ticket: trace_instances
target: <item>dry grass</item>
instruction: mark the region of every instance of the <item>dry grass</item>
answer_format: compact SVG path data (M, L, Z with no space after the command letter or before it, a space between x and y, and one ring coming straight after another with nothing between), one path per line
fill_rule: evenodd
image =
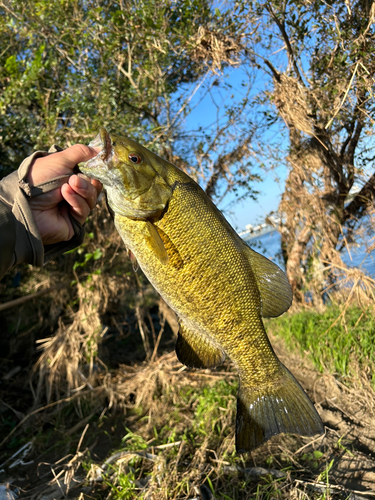
M200 26L195 36L191 38L190 43L192 47L192 59L199 63L203 62L210 67L211 71L216 74L221 73L223 66L236 66L240 64L239 56L242 49L241 42L242 35L240 35L236 38L232 38L224 34L209 30L202 26Z
M331 263L327 263L326 272L335 276L335 282L324 290L329 296L333 304L342 304L342 315L344 315L347 308L354 304L361 308L364 312L373 308L375 301L375 280L365 272L358 268L354 267L349 267L343 264Z
M306 94L308 90L300 85L296 78L282 74L279 81L274 81L274 94L275 104L281 116L288 127L293 126L311 136L314 136L314 124L311 115L311 111Z
M79 300L79 310L73 315L71 324L65 325L60 319L58 329L53 337L38 340L39 348L43 351L38 360L35 367L38 372L39 379L36 394L38 399L40 399L42 388L45 388L47 402L50 402L53 392L55 397L59 398L62 391L70 395L72 391L79 390L95 385L95 376L94 365L98 358L98 346L103 333L103 328L100 315L105 309L108 299L108 290L100 275L93 275L89 283L77 283L77 293Z
M365 489L367 498L371 497L370 489L375 483L372 460L364 454L360 447L375 450L374 416L367 406L369 398L368 388L348 388L329 376L317 377L313 388L320 412L327 427L326 436L315 440L291 436L278 436L251 454L236 456L234 449L235 386L236 374L226 367L226 372L182 370L174 354L170 352L151 363L144 363L138 366L122 366L116 373L103 379L100 393L96 392L96 398L112 394L112 404L105 405L107 417L113 412L115 403L124 408L122 437L102 461L92 460L89 444L93 434L100 435L103 418L91 420L77 436L73 452L53 462L44 463L44 469L48 466L50 472L29 498L48 500L68 498L89 499L93 498L124 499L142 498L155 500L194 499L290 499L303 498L308 500L323 499L361 498L360 487Z
M117 370L99 371L96 375L96 387L72 391L72 396L40 408L28 418L31 424L38 415L39 423L55 422L56 427L71 404L80 399L83 413L69 420L70 429L63 432L67 439L72 439L69 453L62 451L53 461L36 457L39 469L45 473L24 498L43 500L57 500L65 498L129 499L136 498L163 500L203 498L215 499L327 499L346 498L360 487L368 492L375 484L375 478L371 470L374 466L370 454L375 452L373 390L365 377L349 388L331 375L320 376L308 366L307 362L276 347L279 355L298 376L316 402L327 428L326 437L315 440L292 436L278 436L250 454L236 456L234 449L234 426L236 407L236 374L228 364L219 370L188 370L180 364L173 352L158 356L152 361L120 366ZM114 436L115 422L118 418L118 438L110 438L111 446L104 451L97 443L109 434ZM102 460L92 458L101 452ZM369 455L363 452L364 447L369 450Z

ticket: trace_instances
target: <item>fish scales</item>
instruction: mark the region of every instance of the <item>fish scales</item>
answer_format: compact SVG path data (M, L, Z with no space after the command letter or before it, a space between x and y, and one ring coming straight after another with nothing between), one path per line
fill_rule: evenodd
M134 227L139 223L125 217L115 216L115 222L127 245L137 257L138 263L153 285L182 320L187 321L191 327L209 336L213 336L240 370L243 363L252 365L250 370L266 377L270 370L274 370L279 366L272 352L260 318L260 299L251 268L248 261L241 252L242 242L230 226L222 223L222 216L213 204L208 211L206 206L212 202L203 197L198 186L191 187L183 183L176 183L168 209L160 220L155 222L155 226L166 234L185 265L181 268L170 263L162 267L157 257ZM255 355L260 349L265 351L263 359ZM236 329L236 336L229 336L227 331ZM252 326L252 335L248 334L250 322ZM202 234L207 244L202 245ZM242 362L236 363L238 356ZM222 310L221 314L214 313Z
M94 145L103 145L101 153L81 167L82 172L103 182L110 207L114 213L115 224L125 244L135 257L146 276L178 316L180 325L176 348L178 359L189 367L213 367L223 362L226 356L232 360L238 372L240 380L237 404L236 435L237 452L251 451L274 435L283 432L311 435L323 433L322 423L314 407L297 381L276 356L265 332L261 316L276 316L288 309L291 301L291 289L283 272L274 264L251 249L245 244L202 190L188 175L130 139L108 134L103 128Z

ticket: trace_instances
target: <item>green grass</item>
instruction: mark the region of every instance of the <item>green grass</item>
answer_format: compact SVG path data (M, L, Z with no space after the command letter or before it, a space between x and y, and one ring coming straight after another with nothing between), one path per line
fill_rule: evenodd
M322 313L307 311L303 311L293 314L287 314L279 318L271 320L268 325L268 330L275 335L283 338L290 349L297 350L309 356L317 369L321 372L326 371L345 377L355 377L359 368L362 372L367 374L374 387L375 381L375 321L371 311L365 314L361 309L355 307L349 308L340 317L340 310L333 306L328 308Z

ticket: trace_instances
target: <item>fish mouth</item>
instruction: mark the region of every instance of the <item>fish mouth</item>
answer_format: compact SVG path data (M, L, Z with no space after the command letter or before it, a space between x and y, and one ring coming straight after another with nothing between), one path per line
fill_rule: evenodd
M114 157L113 144L110 136L106 129L101 128L99 133L89 144L90 147L100 147L101 151L94 157L89 160L78 165L79 171L88 177L98 180L105 185L110 184L111 175L109 175L112 165L112 161Z
M109 134L105 128L101 128L99 133L98 134L89 144L90 147L101 147L102 151L99 153L103 161L107 161L108 160L112 150L112 142Z

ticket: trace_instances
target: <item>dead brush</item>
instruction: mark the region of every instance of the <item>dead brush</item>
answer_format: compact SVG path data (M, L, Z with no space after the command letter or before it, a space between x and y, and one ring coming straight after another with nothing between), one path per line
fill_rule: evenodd
M96 383L95 363L100 362L98 356L98 348L103 332L100 314L106 307L108 300L108 290L101 275L93 275L90 283L77 283L77 293L79 301L79 309L73 316L71 324L67 325L60 319L57 333L52 337L39 340L39 348L43 351L34 368L38 371L38 381L36 393L36 397L39 401L43 388L48 403L52 397L58 399L62 392L68 395L73 391L81 390L85 388L92 388Z
M281 116L287 125L288 127L293 126L311 136L314 136L314 123L311 117L311 111L307 96L307 90L293 77L281 74L278 81L274 81L274 94L275 104Z
M374 306L375 292L375 280L358 267L349 267L339 261L335 262L322 261L326 266L323 272L328 273L334 276L335 280L331 285L327 287L324 291L330 298L333 303L340 304L342 311L340 316L344 315L347 308L354 304L359 306L364 312L369 309L372 310Z
M134 415L134 410L138 408L136 426L131 427L137 436L142 436L142 443L149 447L134 449L137 441L116 454L108 460L114 466L110 472L106 463L100 468L93 464L88 476L93 481L104 473L110 473L109 483L117 488L121 481L121 475L127 474L134 487L134 496L143 494L143 498L155 500L171 500L179 498L191 498L199 493L208 477L227 463L224 458L234 453L234 440L235 402L234 396L227 397L226 401L230 401L230 407L222 408L214 401L209 403L202 399L205 395L198 396L204 387L212 387L212 393L216 394L214 388L219 381L228 380L234 382L238 376L227 367L227 371L189 370L178 361L176 355L172 352L138 366L120 366L115 375L109 373L102 378L101 385L108 400L108 406L122 408L127 416ZM159 429L160 436L155 440L154 429ZM159 444L158 439L167 440L166 444ZM204 413L203 419L199 410ZM192 440L188 435L195 436Z
M139 366L121 365L117 371L113 374L109 373L101 377L101 383L109 401L108 407L133 408L142 406L143 410L149 411L153 409L158 411L159 402L157 398L162 394L169 394L169 397L173 402L178 395L178 389L182 384L191 383L193 387L196 383L192 382L178 360L174 352L162 355L157 361L147 362Z
M236 66L240 64L239 56L242 49L241 44L241 36L237 36L237 38L232 38L226 35L217 32L211 31L204 27L200 26L195 36L191 38L190 43L192 50L192 59L199 63L205 62L215 74L219 74L222 70L222 65Z
M129 279L126 275L126 251L109 215L103 199L91 218L84 243L79 247L71 258L72 271L70 276L76 282L67 287L63 305L57 296L52 299L60 305L60 315L54 335L37 341L41 354L34 367L33 372L39 374L34 398L39 402L44 392L47 402L61 397L61 395L68 396L73 392L95 387L98 381L97 376L99 369L106 368L100 358L99 353L101 341L106 332L102 322L109 309L114 309L123 299L124 294L130 290ZM102 270L104 258L106 262L106 270ZM96 251L99 258L95 259Z

